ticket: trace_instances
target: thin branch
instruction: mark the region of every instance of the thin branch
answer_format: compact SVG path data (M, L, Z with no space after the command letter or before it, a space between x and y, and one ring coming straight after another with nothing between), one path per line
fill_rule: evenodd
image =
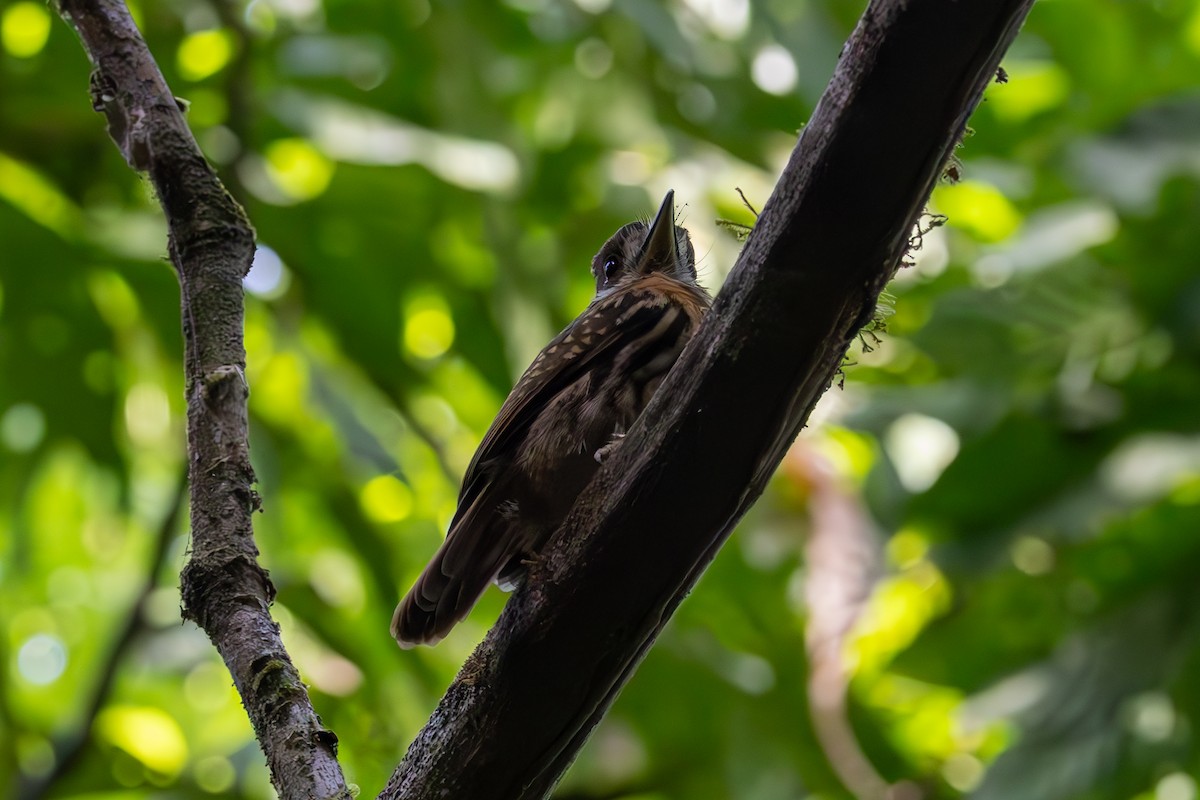
M107 116L109 134L133 169L148 172L169 224L168 252L180 278L185 345L192 556L180 579L185 614L207 632L230 671L266 757L275 787L282 798L350 798L336 758L336 737L322 726L268 611L275 590L258 561L250 516L260 505L249 460L242 284L254 253L254 233L240 206L228 194L200 152L169 89L124 5L116 0L58 0L59 13L76 31L95 68L91 82L93 107Z
M923 205L1033 0L874 0L842 53L838 68L707 320L623 443L601 469L486 639L471 657L380 796L387 798L487 797L494 800L547 797L671 615L764 486L830 381L857 331L872 318L878 295L899 264Z
M62 777L71 773L84 751L96 719L109 698L119 669L139 634L146 629L145 614L149 600L158 584L158 578L166 563L172 539L178 529L187 489L187 470L183 469L178 479L171 505L160 523L147 569L147 576L142 588L126 616L105 661L98 668L99 676L93 688L89 702L76 728L56 742L54 748L54 768L44 776L29 780L19 787L14 797L24 800L40 800Z

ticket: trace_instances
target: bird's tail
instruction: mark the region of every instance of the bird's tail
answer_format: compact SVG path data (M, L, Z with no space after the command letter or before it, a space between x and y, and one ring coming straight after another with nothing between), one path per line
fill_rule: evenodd
M490 530L497 522L495 513L483 513L476 503L452 525L446 540L409 591L396 607L391 624L391 632L401 648L408 649L420 644L434 645L465 617L507 560L508 552L503 531Z

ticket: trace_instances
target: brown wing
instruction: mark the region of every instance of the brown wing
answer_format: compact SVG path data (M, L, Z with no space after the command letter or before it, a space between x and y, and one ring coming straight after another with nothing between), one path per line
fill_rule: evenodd
M571 385L605 354L613 351L636 339L655 326L664 310L664 303L646 302L653 297L635 285L595 301L539 353L510 393L484 437L465 473L459 500L459 510L469 506L497 470L506 468L537 417L554 396Z

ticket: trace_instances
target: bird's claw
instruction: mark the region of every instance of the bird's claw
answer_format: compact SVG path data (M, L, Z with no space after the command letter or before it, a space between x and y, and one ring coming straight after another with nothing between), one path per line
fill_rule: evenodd
M597 463L602 464L604 460L616 447L620 443L624 437L624 433L616 432L612 435L610 442L599 449L594 453L594 457Z

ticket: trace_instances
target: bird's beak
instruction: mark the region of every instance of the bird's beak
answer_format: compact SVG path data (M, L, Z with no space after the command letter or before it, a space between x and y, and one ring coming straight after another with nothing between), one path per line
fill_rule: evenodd
M675 233L673 198L674 193L671 189L666 195L652 223L639 252L634 272L644 275L656 270L674 274L678 261L678 246Z

